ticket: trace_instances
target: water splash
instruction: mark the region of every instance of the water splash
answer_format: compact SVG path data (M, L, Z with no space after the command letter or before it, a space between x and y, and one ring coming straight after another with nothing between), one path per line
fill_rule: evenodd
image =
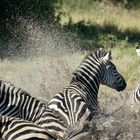
M62 91L63 87L68 85L71 73L75 68L76 65L80 63L79 58L74 62L70 60L74 60L76 56L80 53L75 49L78 45L78 41L77 36L63 30L55 26L49 26L44 23L41 25L31 20L20 17L18 22L20 23L18 28L14 30L13 34L14 34L16 39L10 40L8 56L11 56L10 59L6 59L2 60L0 68L2 69L0 75L9 81L31 93L31 94L40 98L44 98L48 99L60 91ZM24 34L18 38L17 34L20 32ZM15 48L19 45L19 41L21 50ZM77 51L77 55L73 52Z
M25 32L27 41L21 39L21 47L23 47L22 52L16 57L12 60L6 59L1 61L0 70L0 75L17 86L22 88L27 91L34 96L47 100L60 91L69 84L70 78L73 71L81 61L84 56L79 51L75 52L75 46L78 46L78 41L77 36L72 34L68 32L64 32L59 29L55 27L47 27L44 23L44 30L37 24L32 21L28 21L21 18L21 22ZM134 92L130 90L130 93L120 93L122 94L113 93L113 90L112 93L100 94L99 98L101 110L104 115L97 123L97 131L92 134L82 138L88 140L123 140L140 139L140 115L130 111L130 101L131 97L130 94ZM15 42L11 42L10 47L18 45ZM15 48L15 54L19 52Z

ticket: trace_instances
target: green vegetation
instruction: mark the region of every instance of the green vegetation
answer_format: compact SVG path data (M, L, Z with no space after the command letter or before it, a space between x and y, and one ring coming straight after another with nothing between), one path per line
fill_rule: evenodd
M81 39L81 47L84 49L91 49L97 44L95 43L100 44L106 48L115 47L120 46L120 43L125 42L125 47L130 45L135 47L136 44L139 44L140 40L140 10L138 7L132 6L134 4L135 6L136 2L135 0L133 4L132 5L132 1L113 1L98 0L96 1L92 0L82 1L80 0L76 1L62 0L62 5L61 9L57 9L57 13L60 13L61 24L64 24L67 28L73 32L78 34L78 35ZM128 8L130 9L125 8L125 5L129 6L134 8ZM138 2L137 0L137 6L139 6Z
M2 61L0 67L0 76L5 78L7 80L24 89L35 96L40 96L43 98L49 99L50 98L59 91L63 91L61 90L68 85L71 78L71 74L77 67L80 63L83 58L86 54L84 54L81 52L77 52L72 54L63 55L58 58L44 57L38 57L31 59L26 60L28 59L6 60ZM137 56L134 47L130 47L126 48L122 47L117 47L119 48L113 48L112 50L113 62L117 67L121 74L122 73L126 80L128 85L126 91L134 90L138 82L140 73L139 68L140 70L140 60ZM112 89L105 86L101 86L101 90L100 92L106 93L111 93L113 92L117 94L117 91L113 90L112 92ZM60 81L58 82L55 81ZM55 89L54 87L55 84Z
M69 52L69 48L76 47L82 51L81 53L76 52L73 56L60 54L60 63L63 59L68 66L69 67L62 67L63 71L59 70L59 63L50 70L54 69L57 77L58 74L58 80L52 78L52 81L60 81L64 76L60 74L60 71L67 75L62 82L62 86L64 86L71 73L80 62L83 56L83 51L93 50L98 46L112 50L114 59L113 60L125 77L128 83L128 88L133 90L139 81L140 71L139 73L140 65L140 61L135 51L135 48L140 46L140 1L138 0L65 0L55 0L51 1L47 0L25 0L21 1L17 0L5 0L0 3L0 7L1 11L0 16L0 58L5 59L1 63L0 67L1 71L1 76L9 75L8 79L11 81L17 81L13 79L18 77L17 73L22 70L21 75L25 75L25 78L29 77L27 87L31 81L35 81L33 73L30 76L31 71L35 71L43 78L35 84L37 88L38 83L43 83L44 79L43 74L49 73L47 76L52 74L45 70L50 63L43 61L49 58L44 58L36 57L39 51L44 54L52 47L57 46L58 52L62 47L62 50ZM26 81L23 76L19 77L19 86L25 85ZM34 59L29 62L25 59L21 58L21 56L27 57L31 53ZM37 72L41 69L44 69L44 72ZM9 62L9 57L14 59ZM54 53L54 49L51 50L50 53ZM35 67L38 62L39 67ZM48 77L45 77L46 81L48 81ZM44 87L46 84L40 84ZM49 87L45 87L45 89L49 89ZM65 46L68 46L66 51ZM20 68L26 65L23 69ZM65 35L65 41L63 40ZM58 54L54 56L58 57ZM18 56L19 60L16 60ZM56 84L53 83L49 85Z
M100 44L106 48L115 47L120 45L120 42L126 42L127 46L130 44L134 45L134 46L140 42L140 4L139 0L85 0L55 0L51 1L47 0L22 0L24 1L16 0L5 0L0 3L0 7L1 11L0 14L0 41L1 47L0 56L3 58L8 57L12 57L16 55L20 56L24 50L26 55L27 51L28 53L34 42L30 42L30 29L36 30L36 26L39 26L40 30L44 33L48 32L50 29L53 33L54 28L57 28L61 32L72 32L72 34L76 34L80 40L80 47L85 50L95 48L96 44ZM18 53L15 51L18 50Z
M68 23L70 18L71 18L72 22L76 23L83 20L86 22L90 21L91 22L94 24L98 24L102 26L109 24L113 25L117 25L118 28L123 31L124 30L130 28L135 29L135 28L139 29L139 20L140 14L139 16L140 11L138 7L138 9L130 8L132 9L126 9L123 5L117 4L113 4L114 2L112 4L111 0L89 0L85 1L79 0L76 1L72 0L71 1L67 0L62 0L62 5L60 9L57 11L61 13L62 21L62 23ZM137 4L137 7L140 3L138 0L137 0L139 4ZM135 1L130 1L133 2ZM126 1L128 0L124 0Z

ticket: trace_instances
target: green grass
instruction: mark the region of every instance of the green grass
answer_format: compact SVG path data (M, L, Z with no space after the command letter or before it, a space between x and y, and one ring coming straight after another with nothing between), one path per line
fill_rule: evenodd
M1 61L0 70L0 76L9 81L17 86L22 88L30 93L35 96L42 98L50 99L51 97L60 91L69 84L71 78L71 74L77 67L86 54L85 54L81 52L76 52L72 54L63 55L60 57L56 58L52 58L44 56L40 57L36 57L32 59L12 60L14 61L7 60ZM124 47L120 47L111 49L112 50L113 62L117 67L120 72L125 78L128 86L127 85L126 91L133 90L134 90L136 86L139 81L140 73L139 68L140 70L140 60L136 54L134 47L122 48ZM114 89L113 91L109 88L104 86L101 86L101 90L100 91L105 93L107 92L116 92Z
M114 57L114 63L119 67L121 74L122 72L126 80L128 85L128 89L134 89L136 86L139 80L140 74L140 60L137 55L136 52L135 48L133 47L123 48L123 47L119 49L113 49L114 55L115 59Z
M127 83L127 87L126 90L127 92L132 91L134 91L140 79L139 80L140 76L140 59L137 55L134 47L127 47L129 48L119 47L121 48L116 48L112 49L112 52L113 60L112 60L117 67L119 71L124 77ZM111 91L113 90L104 86L102 87L101 88L101 92L107 93L105 92L116 92L115 90Z
M135 40L135 32L138 38L140 30L140 10L127 10L120 6L116 6L111 3L107 2L99 2L90 0L84 1L80 0L74 1L76 0L62 0L62 8L57 11L56 15L58 11L66 13L61 15L61 24L67 24L71 18L73 24L75 24L72 28L74 31L77 30L80 32L75 38L78 36L81 44L87 48L92 50L93 48L81 43L82 41L87 43L94 46L94 43L98 43L103 45L107 49L111 48L113 57L113 61L126 80L128 85L126 90L134 90L136 86L139 81L140 73L140 58L136 55L135 48L136 42L129 42L127 34L123 34L126 30L131 32L129 33L131 39L132 31L134 34L134 38ZM62 90L62 89L68 85L71 77L71 74L80 63L85 54L82 52L76 52L72 54L67 54L56 57L51 58L46 56L38 57L33 57L33 59L27 59L7 60L1 61L0 70L0 76L20 87L28 91L35 96L40 96L40 97L49 99L55 94ZM41 50L40 44L47 38L33 36L35 35L38 35L39 31L38 29L31 37L35 40L39 41L38 45ZM102 86L101 89L102 92L113 92L110 89ZM55 44L59 43L64 42L63 38L56 41ZM71 42L66 41L69 46L73 46L72 40ZM52 39L50 46L54 44L54 40ZM85 21L78 24L75 23L82 21ZM86 26L86 22L89 23L91 24L87 25ZM111 30L108 32L104 31L106 30ZM51 54L54 54L53 49ZM43 48L45 45L43 42ZM32 46L34 46L35 42ZM58 52L59 54L59 47Z
M83 20L88 22L89 21L94 25L96 24L101 26L105 26L107 24L117 25L117 26L120 31L124 31L128 29L133 31L140 32L140 11L139 9L135 10L134 9L130 10L124 8L124 7L117 5L115 5L108 1L99 2L97 1L88 0L84 1L78 0L77 1L73 0L62 0L62 8L57 11L58 12L65 13L61 15L61 23L66 24L68 23L70 18L71 18L72 22L75 23L79 22L79 21Z
M140 73L139 68L140 70L140 59L136 54L135 48L136 46L137 41L136 37L139 38L140 30L140 9L129 9L129 10L120 5L115 5L108 1L104 1L102 2L89 0L85 1L79 0L78 1L72 0L71 1L67 0L62 0L63 5L61 9L58 9L63 13L61 16L61 23L64 24L68 24L71 19L71 23L75 24L81 22L79 21L84 21L85 25L86 26L78 26L80 30L81 28L79 35L83 35L81 42L83 41L88 42L87 44L91 44L91 46L87 47L85 43L83 46L88 49L92 48L93 43L98 43L102 45L107 49L112 48L113 57L113 61L117 66L120 71L124 76L126 80L128 85L126 90L134 90L136 86L139 81ZM102 86L101 91L105 92L111 89L104 87L103 88ZM133 42L129 42L130 39ZM133 38L130 37L133 36ZM128 34L129 31L129 36Z

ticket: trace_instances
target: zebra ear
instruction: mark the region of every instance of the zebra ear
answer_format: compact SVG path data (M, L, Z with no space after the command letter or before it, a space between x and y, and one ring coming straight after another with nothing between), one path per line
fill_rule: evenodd
M111 55L111 51L109 51L103 58L104 61L108 61L112 59Z

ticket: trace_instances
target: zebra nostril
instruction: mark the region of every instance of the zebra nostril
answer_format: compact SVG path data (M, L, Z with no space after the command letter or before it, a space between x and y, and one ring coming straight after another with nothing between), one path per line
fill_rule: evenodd
M123 91L126 87L127 85L125 81L121 81L123 82L116 84L116 86L114 86L117 91Z
M127 85L124 79L122 77L122 80L120 81L122 81L120 85L125 88L126 88Z
M122 78L118 83L118 79L113 85L117 91L121 91L125 89L127 85L124 79Z

